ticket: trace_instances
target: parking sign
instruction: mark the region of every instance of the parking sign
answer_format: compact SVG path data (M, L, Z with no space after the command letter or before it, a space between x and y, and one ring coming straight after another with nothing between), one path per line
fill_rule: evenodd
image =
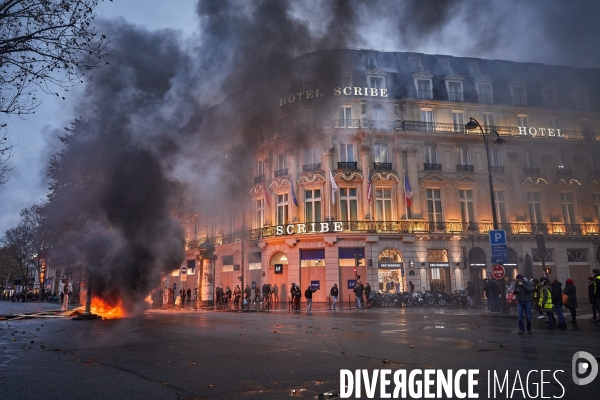
M506 245L507 243L506 238L506 234L505 230L490 230L489 233L490 244L493 246L496 245Z

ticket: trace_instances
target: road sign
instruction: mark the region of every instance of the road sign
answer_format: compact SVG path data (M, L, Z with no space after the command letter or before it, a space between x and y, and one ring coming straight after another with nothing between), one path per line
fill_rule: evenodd
M188 270L187 268L188 267L184 265L180 268L180 272L182 275L186 275Z
M490 244L493 246L498 245L506 245L507 243L505 230L490 230L489 233Z
M494 256L503 257L507 257L508 255L508 249L507 245L493 245L495 246L491 246L492 254L493 258Z
M311 289L316 290L320 290L320 280L311 280Z
M508 262L508 258L506 257L497 257L497 256L491 258L491 262L497 264L507 264Z
M495 264L492 268L492 277L498 280L504 278L505 272L505 270L503 266L499 264Z

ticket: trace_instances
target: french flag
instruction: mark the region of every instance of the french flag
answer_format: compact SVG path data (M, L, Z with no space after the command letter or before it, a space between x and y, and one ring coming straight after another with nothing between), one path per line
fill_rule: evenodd
M411 202L412 194L413 194L412 191L408 178L407 174L405 172L405 199L407 207L411 207L412 201Z

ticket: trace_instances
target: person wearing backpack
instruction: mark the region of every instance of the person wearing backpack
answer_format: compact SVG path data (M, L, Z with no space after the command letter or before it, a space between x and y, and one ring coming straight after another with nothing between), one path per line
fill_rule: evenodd
M554 312L556 313L558 320L558 327L563 329L567 327L565 319L563 313L562 308L563 304L562 295L562 283L557 280L556 278L552 278L551 280L552 300Z

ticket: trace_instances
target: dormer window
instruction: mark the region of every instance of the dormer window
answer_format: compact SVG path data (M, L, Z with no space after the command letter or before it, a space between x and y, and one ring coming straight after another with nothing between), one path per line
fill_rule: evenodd
M374 56L363 56L365 67L368 70L376 69L378 68L377 65L376 60Z
M431 80L427 80L419 79L421 80L417 80L418 88L418 96L416 97L423 99L432 99L432 97Z
M557 90L554 88L545 88L542 90L543 94L544 102L546 107L553 108L558 108L558 97Z
M448 87L448 95L449 101L458 101L463 102L462 82L455 82L451 81L447 83Z
M447 60L438 60L438 62L444 73L448 74L452 73L452 70L450 66L450 62Z
M380 89L384 88L384 79L381 77L368 76L369 83L369 87L371 88Z
M420 59L413 57L409 57L408 60L412 70L415 71L419 71L423 70L423 68Z
M516 105L527 105L527 98L526 89L524 85L511 85L510 88L511 95L513 99L513 104Z
M474 80L479 103L493 103L493 92L492 79L481 77Z
M589 109L589 102L587 92L583 90L577 90L573 92L573 95L575 103L575 107L578 109Z

